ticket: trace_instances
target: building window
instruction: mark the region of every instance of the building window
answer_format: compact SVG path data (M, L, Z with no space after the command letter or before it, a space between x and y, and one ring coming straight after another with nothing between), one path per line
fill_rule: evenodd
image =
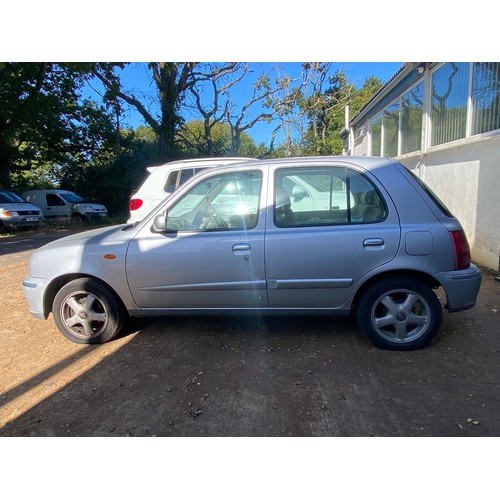
M383 113L384 141L384 155L393 157L398 155L399 117L399 102L394 104L385 109Z
M472 135L479 134L500 128L500 63L496 62L473 63L472 112L473 110L472 131Z
M420 150L421 149L422 131L423 108L424 100L424 81L413 88L401 98L401 154L404 154Z
M402 95L398 101L388 106L364 124L361 128L370 127L370 143L369 154L376 156L395 156L408 154L450 142L493 131L500 131L500 62L484 62L464 63L452 62L439 65L432 74L430 80L423 80ZM363 136L364 130L354 129L354 151L358 154L365 154ZM423 137L424 109L429 109L430 138ZM424 88L428 81L432 84L430 89Z
M381 150L382 128L382 115L379 115L371 120L370 119L371 139L371 156L381 156Z
M368 128L367 121L363 125L354 131L354 155L358 156L362 156L367 155L368 151L367 144Z
M466 134L467 106L468 101L469 73L470 63L454 63L447 63L436 71L432 76L432 110L431 123L432 131L431 144L432 146L460 139L465 138Z

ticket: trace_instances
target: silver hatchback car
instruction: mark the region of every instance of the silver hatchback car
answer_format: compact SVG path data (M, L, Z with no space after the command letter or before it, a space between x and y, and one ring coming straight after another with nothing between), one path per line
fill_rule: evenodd
M141 317L173 314L220 313L330 314L345 315L355 311L361 329L377 347L406 351L427 345L439 330L442 319L441 303L433 290L442 287L446 295L446 308L450 313L474 307L482 275L471 262L469 245L460 223L420 180L398 163L388 158L316 157L253 162L207 170L195 175L139 223L98 229L57 240L33 252L23 290L33 316L46 319L51 312L62 335L77 343L102 343L116 336L128 316Z

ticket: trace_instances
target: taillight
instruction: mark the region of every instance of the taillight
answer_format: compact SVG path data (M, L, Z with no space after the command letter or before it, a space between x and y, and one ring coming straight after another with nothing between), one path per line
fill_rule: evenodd
M139 209L143 204L143 200L141 199L131 199L129 202L129 207L130 211L133 211Z
M469 268L471 262L471 258L470 247L465 234L463 230L450 231L454 246L455 258L455 270L460 270Z

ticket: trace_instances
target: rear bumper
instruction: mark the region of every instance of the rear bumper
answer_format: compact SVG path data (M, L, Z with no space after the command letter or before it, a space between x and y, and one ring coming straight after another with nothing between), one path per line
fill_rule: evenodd
M472 308L476 303L478 293L480 288L482 278L481 271L475 265L471 264L470 268L459 271L452 271L435 274L435 277L442 285L447 297L446 309L450 312L456 312L466 310Z

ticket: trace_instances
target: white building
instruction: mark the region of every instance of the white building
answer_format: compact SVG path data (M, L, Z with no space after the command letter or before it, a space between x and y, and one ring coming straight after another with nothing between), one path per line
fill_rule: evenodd
M342 132L345 155L359 155L390 156L397 159L424 180L462 223L471 245L473 261L496 271L499 267L500 241L500 62L406 63L360 112L355 115Z

